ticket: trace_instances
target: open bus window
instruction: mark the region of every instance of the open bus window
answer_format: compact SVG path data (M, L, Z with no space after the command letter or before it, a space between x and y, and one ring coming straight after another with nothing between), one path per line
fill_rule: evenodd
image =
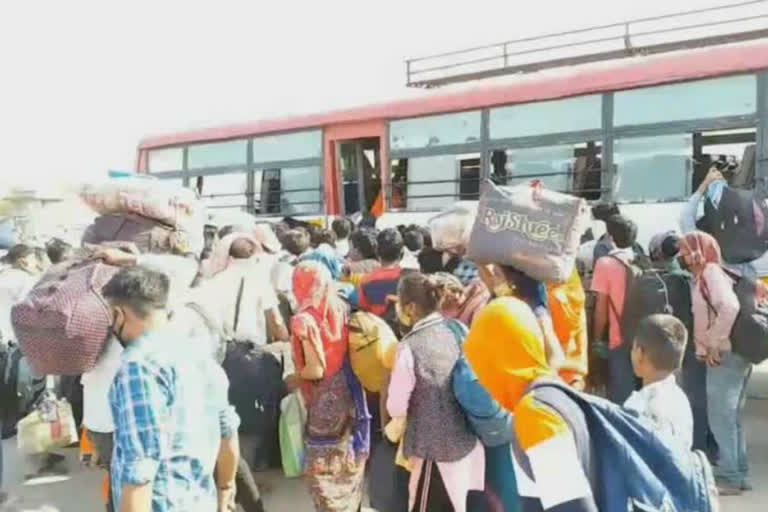
M391 164L391 187L390 206L394 209L440 209L450 205L459 200L478 199L481 178L480 169L480 154L474 153L461 155L443 155L423 157L394 159Z
M238 209L243 210L247 209L247 175L245 171L234 173L199 176L193 178L193 182L206 206L212 209Z
M500 185L516 185L538 180L547 188L580 196L592 200L600 199L602 183L601 143L592 141L586 143L527 148L517 148L492 151L490 158L490 179Z
M698 187L715 160L722 158L738 162L738 169L726 176L734 186L750 187L754 182L755 156L755 128L688 133L648 137L623 138L615 140L614 159L617 167L618 175L615 185L615 195L617 200L634 202L647 201L669 201L685 199Z
M314 214L322 210L323 203L321 189L321 173L319 165L318 166L303 167L275 169L264 169L262 173L262 180L260 188L260 213L287 215Z

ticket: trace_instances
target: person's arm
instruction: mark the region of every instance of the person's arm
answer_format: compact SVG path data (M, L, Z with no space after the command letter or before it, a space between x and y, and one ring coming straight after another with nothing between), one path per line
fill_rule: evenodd
M398 348L397 358L391 376L388 388L386 404L389 415L393 418L401 418L406 416L411 395L416 383L414 368L413 354L409 346L405 343L401 343Z
M545 345L545 353L550 366L553 370L558 371L565 361L565 355L563 349L555 332L551 315L546 308L540 307L535 310L536 315L538 322L543 334Z
M122 474L120 512L149 512L151 508L153 483L161 460L169 456L171 449L170 434L166 426L169 422L170 410L168 405L173 403L172 378L160 369L151 368L138 362L128 362L117 372L110 395L110 400L115 426L115 432L119 433L116 439L116 446L122 453L126 464Z
M266 318L268 325L268 332L273 334L273 339L269 340L270 342L281 341L285 341L289 339L289 334L287 328L284 323L282 315L278 308L271 308L266 313Z
M302 368L297 365L296 370L298 374L303 380L314 381L322 379L325 373L326 363L320 333L314 320L310 319L306 313L301 313L293 317L291 324L293 336L300 343L294 345L294 350L301 350L304 364Z
M710 264L705 268L701 278L705 283L709 301L715 313L711 313L712 321L702 339L709 350L708 364L713 365L719 364L721 353L730 347L730 333L740 309L738 299L733 289L732 281L718 266Z
M235 487L235 480L239 459L239 436L233 435L228 438L223 438L220 442L218 455L216 463L216 480L218 492L218 506L219 512L228 512L230 506L234 503Z
M534 402L530 395L515 409L515 430L520 447L528 457L532 474L543 510L549 512L598 512L590 481L582 465L574 436L565 420L549 407Z

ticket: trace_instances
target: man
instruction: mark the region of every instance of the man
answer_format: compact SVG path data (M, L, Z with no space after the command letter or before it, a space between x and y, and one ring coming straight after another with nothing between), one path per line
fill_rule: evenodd
M335 248L338 255L342 259L346 258L350 251L349 237L352 229L351 221L345 218L334 219L331 227L336 236L336 241Z
M124 348L120 367L108 393L115 426L115 448L111 465L114 507L121 512L160 512L212 510L226 511L232 502L239 450L237 432L239 420L227 400L227 379L208 352L198 344L192 344L167 327L170 280L166 275L142 266L121 269L101 291L108 302L113 318L113 334Z
M343 270L343 281L353 284L357 286L366 275L381 267L381 263L378 259L378 252L377 231L370 229L359 229L350 235L350 249L348 255L348 259Z
M607 327L609 343L608 395L611 400L622 405L635 389L636 384L630 356L630 340L623 340L621 329L621 320L624 309L627 290L629 266L635 259L634 245L637 237L637 225L629 219L620 215L615 215L608 218L606 222L608 233L617 247L596 262L591 288L597 295L594 316L594 335L596 340L602 339Z
M404 241L399 231L394 228L389 228L380 232L377 238L378 253L381 267L372 271L361 280L358 293L360 309L370 312L383 318L391 308L392 302L390 298L397 295L397 288L402 272L400 264L404 251Z

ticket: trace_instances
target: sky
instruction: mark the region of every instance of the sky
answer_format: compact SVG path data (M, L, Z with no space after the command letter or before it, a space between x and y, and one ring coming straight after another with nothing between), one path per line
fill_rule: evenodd
M44 2L0 1L0 183L38 184L103 176L107 169L133 168L138 141L146 135L352 106L407 96L404 59L527 36L726 3L736 0L689 0L683 3L666 0L551 0L519 1L471 0L303 1L192 1L132 0L127 2L72 0Z

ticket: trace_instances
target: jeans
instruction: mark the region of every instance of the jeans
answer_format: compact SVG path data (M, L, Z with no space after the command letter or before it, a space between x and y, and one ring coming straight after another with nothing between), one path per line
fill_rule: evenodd
M702 451L710 453L708 438L709 430L709 422L707 412L707 365L697 360L695 352L695 343L688 341L682 365L682 373L681 386L690 403L693 416L693 449Z
M720 366L708 368L706 382L709 424L719 447L719 462L714 472L716 477L723 483L740 488L746 483L748 472L748 464L746 443L743 425L743 414L746 401L746 390L748 381L752 371L752 364L737 354L728 352L723 354Z
M608 398L613 402L622 406L636 388L636 379L631 361L631 344L626 343L618 348L611 349L609 353L609 361Z

